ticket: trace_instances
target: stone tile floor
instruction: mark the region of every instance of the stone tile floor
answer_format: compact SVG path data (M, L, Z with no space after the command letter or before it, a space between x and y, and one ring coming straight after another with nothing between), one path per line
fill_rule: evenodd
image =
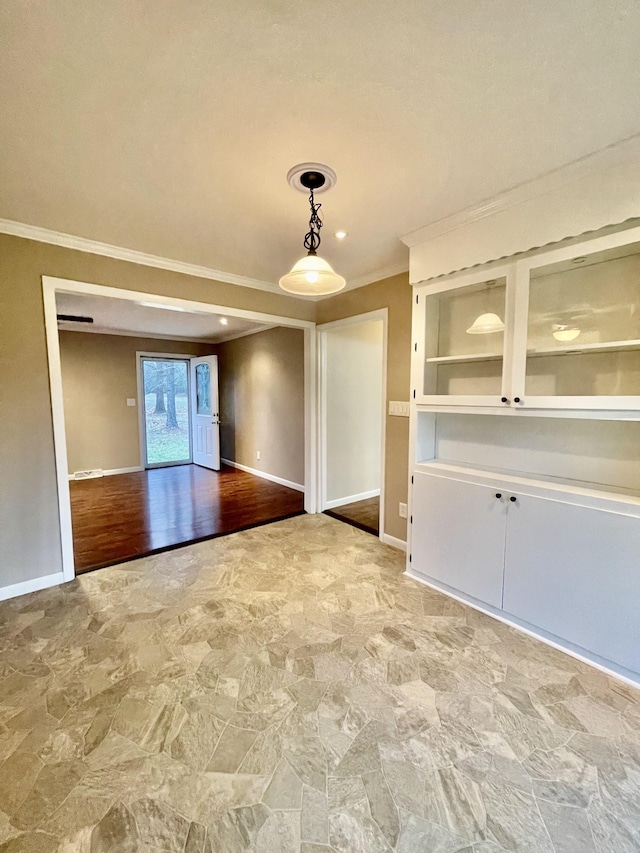
M365 533L324 516L304 516L86 575L73 583L0 604L0 850L12 853L166 851L185 853L334 853L498 853L515 850L528 853L629 853L640 851L640 693L402 576L404 557Z

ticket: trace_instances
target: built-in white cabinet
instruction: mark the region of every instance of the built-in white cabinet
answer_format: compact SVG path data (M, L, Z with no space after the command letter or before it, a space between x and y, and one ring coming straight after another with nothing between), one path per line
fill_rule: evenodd
M579 245L563 248L524 260L518 266L517 296L515 310L513 391L521 400L521 405L528 408L587 409L596 412L604 410L640 410L640 234L633 228L633 238L628 231L596 239Z
M640 227L615 228L414 285L408 573L608 668L640 681L640 480Z
M416 315L418 361L421 367L416 372L416 398L419 402L431 405L494 406L507 401L509 378L504 368L509 363L505 357L505 317L508 302L513 303L514 274L510 268L493 270L490 277L485 273L471 274L430 286L416 296L417 308Z
M437 409L452 407L481 407L528 413L544 410L580 410L583 416L605 411L618 413L622 417L640 417L640 227L548 250L541 250L511 261L416 286L414 312L414 369L412 373L412 393L416 404Z
M454 478L417 471L414 476L413 501L413 516L412 563L419 572L485 603L498 607L502 606L503 577L506 525L506 507L494 487L463 482Z
M522 478L434 462L415 471L413 487L413 521L410 570L413 574L476 603L483 604L526 627L535 629L590 656L640 674L640 496L627 493L615 495L602 490Z

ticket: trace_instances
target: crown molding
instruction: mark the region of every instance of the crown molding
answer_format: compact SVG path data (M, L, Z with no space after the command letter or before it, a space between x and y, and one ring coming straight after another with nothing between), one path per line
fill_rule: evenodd
M8 219L0 219L0 233L45 243L92 254L196 277L260 290L291 298L307 301L319 301L328 297L318 296L314 297L296 296L286 293L274 282L268 282L185 262L179 261L60 232ZM345 290L351 290L409 271L409 262L405 261L350 280L347 284Z
M205 279L252 288L286 296L276 283L250 278L198 265L166 258L101 242L11 220L0 219L0 233L6 234L97 255Z
M345 290L350 290L366 286L409 271L409 261L407 257L407 260L381 268L371 273L351 279L347 284Z
M617 142L533 179L517 185L489 199L484 200L452 215L433 222L402 237L402 243L411 248L464 226L483 219L540 196L601 170L606 169L640 156L640 134L636 134L621 141Z
M360 288L395 276L400 274L409 272L409 265L408 261L404 261L397 264L391 265L348 281L345 287L342 291L326 296L319 295L312 299L317 302L338 296L352 290ZM301 297L307 299L309 297Z

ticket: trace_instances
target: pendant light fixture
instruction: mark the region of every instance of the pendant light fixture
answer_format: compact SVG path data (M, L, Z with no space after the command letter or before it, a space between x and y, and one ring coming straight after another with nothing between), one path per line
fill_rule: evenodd
M552 334L554 338L560 342L565 343L573 341L581 334L581 330L574 326L557 324L552 327Z
M319 164L306 163L295 167L288 172L289 184L300 191L309 191L309 201L311 213L308 231L304 238L303 244L307 252L279 282L280 288L293 294L307 296L328 295L342 290L346 284L345 279L334 271L328 262L318 256L317 251L321 242L320 230L323 224L320 215L321 204L316 204L314 194L325 191L335 184L336 178L334 171Z
M487 334L500 332L504 330L504 324L498 315L494 313L484 313L477 317L472 324L466 331L469 334Z
M498 333L504 331L505 326L502 320L496 313L490 312L479 314L470 327L466 329L466 333L474 335ZM485 281L485 307L490 307L490 291L497 285L497 280Z

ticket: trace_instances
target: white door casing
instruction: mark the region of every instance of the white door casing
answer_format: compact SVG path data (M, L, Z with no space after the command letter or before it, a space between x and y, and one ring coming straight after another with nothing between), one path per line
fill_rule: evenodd
M214 315L222 314L270 324L303 329L305 341L304 385L305 427L305 512L313 513L317 512L317 408L316 404L317 372L316 326L313 321L252 311L245 309L132 290L43 275L42 284L49 373L49 387L51 399L58 502L59 523L62 557L62 572L41 577L9 587L0 588L0 599L21 595L36 588L46 588L75 577L64 411L64 405L57 320L56 292L103 296L131 302L149 301L183 310Z
M220 470L219 406L218 383L218 356L212 355L191 359L192 447L193 463L215 470Z

